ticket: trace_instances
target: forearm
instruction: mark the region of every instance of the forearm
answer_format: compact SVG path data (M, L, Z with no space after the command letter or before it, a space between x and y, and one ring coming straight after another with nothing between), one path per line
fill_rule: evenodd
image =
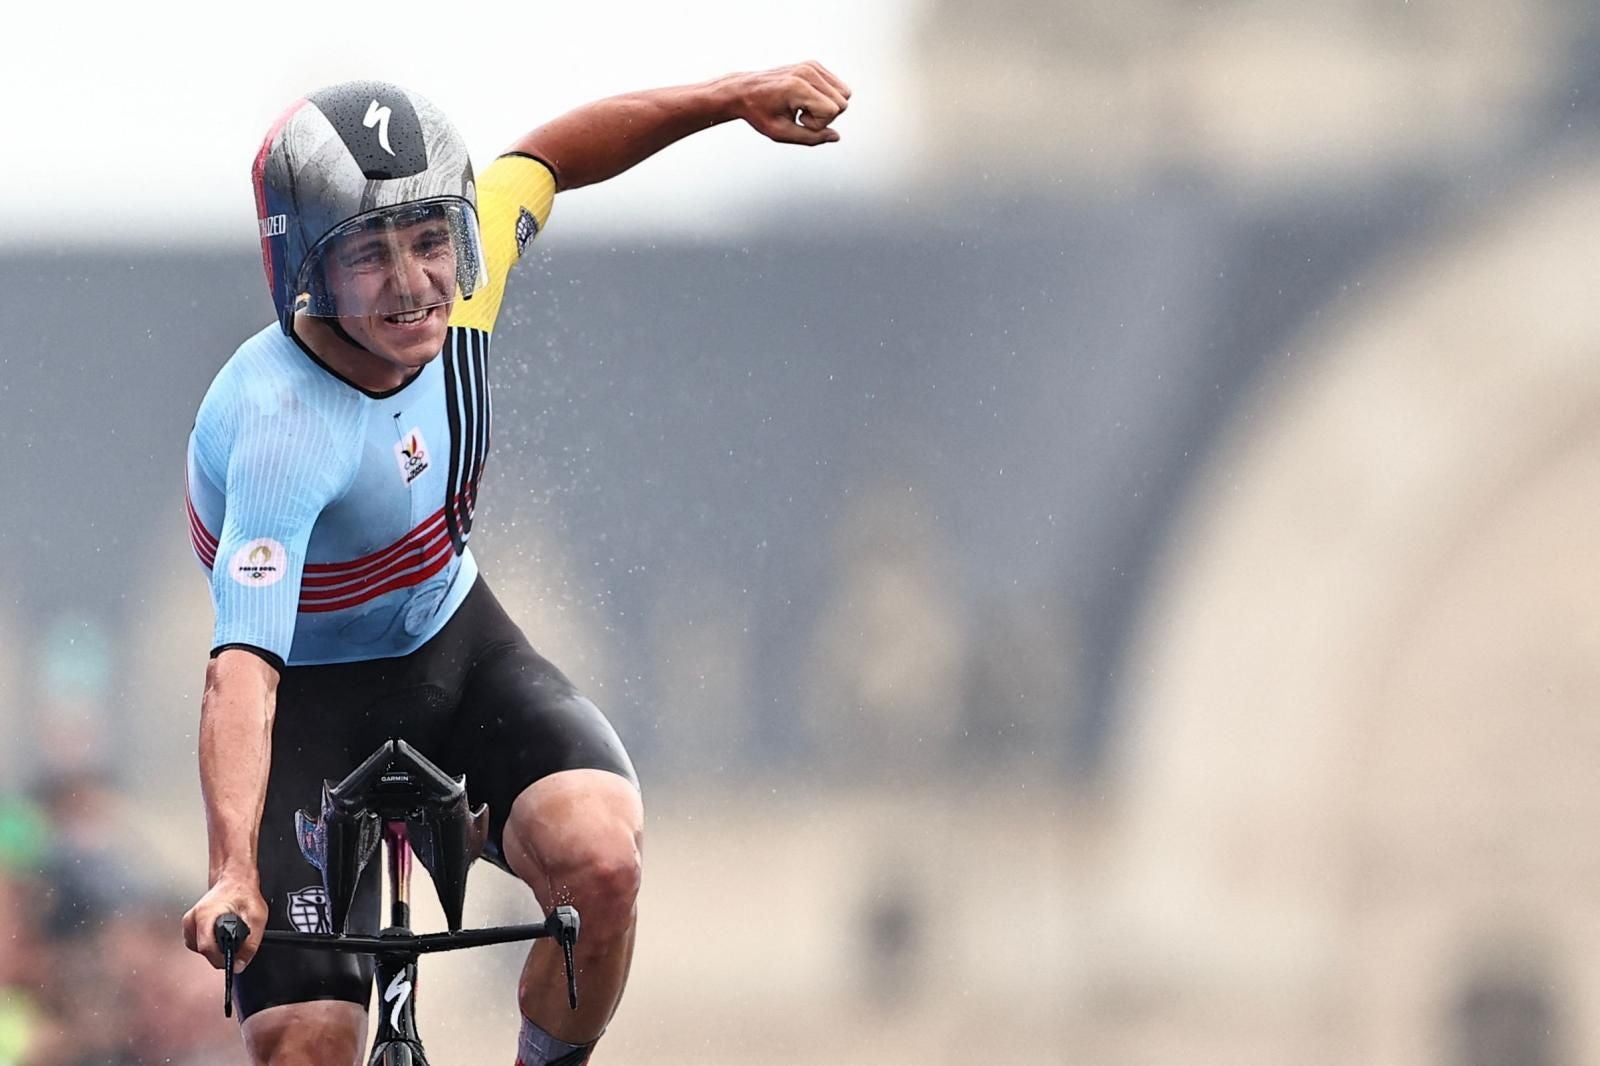
M600 100L567 113L525 135L510 149L538 157L555 168L560 190L572 189L606 180L628 169L662 149L690 135L739 116L740 97L737 79L730 77L692 85L636 92Z
M248 651L225 650L208 664L199 732L200 777L208 830L210 883L224 876L256 877L258 837L270 765L272 723L275 710L277 671Z

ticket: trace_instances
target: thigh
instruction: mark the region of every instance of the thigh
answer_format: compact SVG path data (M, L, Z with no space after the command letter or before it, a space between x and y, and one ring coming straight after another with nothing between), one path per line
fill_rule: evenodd
M368 752L354 750L347 703L352 694L351 672L318 668L306 672L285 671L273 728L273 753L258 843L258 863L262 892L268 907L267 929L330 933L322 874L303 857L295 831L295 812L301 808L316 817L324 780L341 780ZM244 1018L271 1007L317 1000L342 1000L366 1006L373 967L366 956L265 944L236 982L239 1010ZM350 932L376 932L379 923L381 871L369 869L361 882L347 927Z
M532 783L564 770L593 769L618 774L637 787L636 771L616 732L593 702L581 695L561 671L534 650L520 630L506 619L468 672L449 734L443 745L445 764L457 773L465 773L471 802L489 804L491 827L488 857L503 866L501 838L515 800Z
M273 756L259 840L260 883L269 908L268 929L330 932L322 874L302 857L295 831L295 812L301 808L316 817L324 781L338 782L388 738L403 738L437 761L446 744L471 664L498 639L498 605L480 584L438 635L416 651L403 657L321 666L291 667L281 674L273 734ZM240 1010L244 1016L271 1006L316 1000L343 1000L367 1004L373 964L367 956L264 945L238 982ZM373 933L380 927L382 874L375 857L363 875L345 932Z

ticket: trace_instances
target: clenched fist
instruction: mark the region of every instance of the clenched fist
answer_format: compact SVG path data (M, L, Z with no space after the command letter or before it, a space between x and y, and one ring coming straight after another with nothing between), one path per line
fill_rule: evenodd
M729 79L735 96L737 115L773 141L806 145L815 145L839 141L839 133L830 126L847 107L852 92L843 81L819 63L812 61L761 72L731 75Z

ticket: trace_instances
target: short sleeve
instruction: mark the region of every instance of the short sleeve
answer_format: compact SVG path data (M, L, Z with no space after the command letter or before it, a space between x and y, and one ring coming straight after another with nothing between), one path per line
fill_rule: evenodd
M213 648L245 644L287 661L293 640L302 576L312 529L324 508L344 492L353 473L352 464L336 445L334 432L317 412L285 394L279 402L244 402L237 406L225 464L225 511L211 575L211 591L216 614Z
M477 195L480 232L488 265L489 283L469 299L458 301L452 313L451 325L492 331L500 309L507 275L529 244L547 224L556 190L556 179L547 165L531 156L510 153L497 158L478 178Z

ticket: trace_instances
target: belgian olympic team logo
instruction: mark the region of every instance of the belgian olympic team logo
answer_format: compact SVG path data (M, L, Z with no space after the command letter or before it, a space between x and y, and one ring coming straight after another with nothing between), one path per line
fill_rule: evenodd
M287 569L287 553L282 544L270 538L259 538L246 543L233 555L229 568L232 577L237 582L248 587L262 587L274 584L283 578Z
M419 428L413 428L406 436L395 445L394 453L402 477L408 485L429 468L429 451Z

